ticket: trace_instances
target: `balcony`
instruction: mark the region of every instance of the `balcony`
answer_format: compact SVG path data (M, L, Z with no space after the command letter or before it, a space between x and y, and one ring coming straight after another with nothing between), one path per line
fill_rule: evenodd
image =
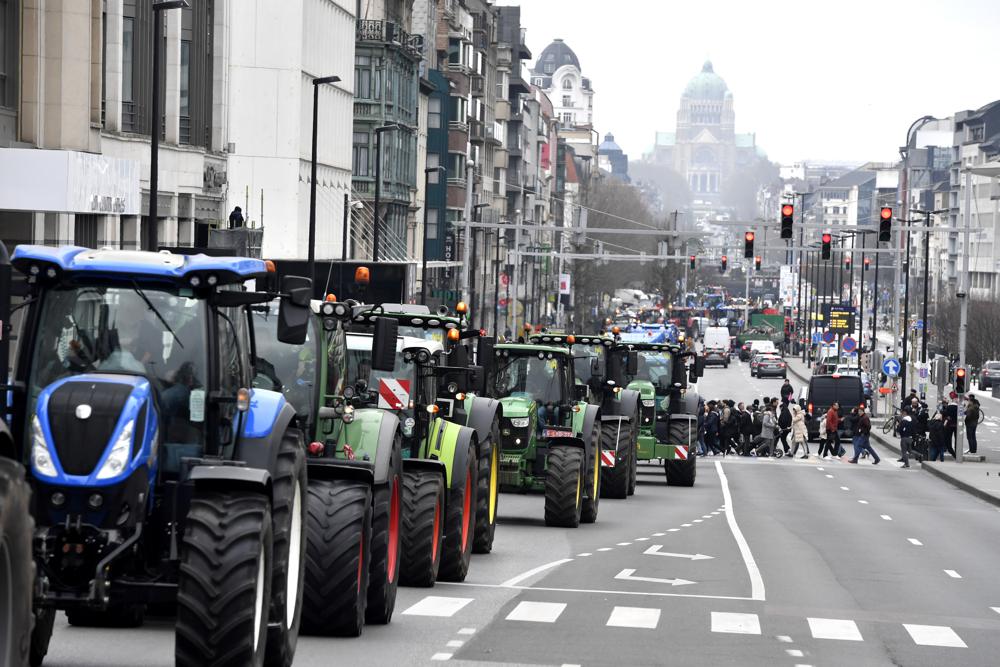
M410 35L395 22L378 20L358 19L356 23L356 42L374 42L396 47L411 58L419 60L423 55L423 35Z
M470 76L471 92L474 97L483 97L485 94L485 77L478 74L474 74Z
M501 121L505 121L510 119L511 106L508 100L504 99L497 99L494 107L496 120Z

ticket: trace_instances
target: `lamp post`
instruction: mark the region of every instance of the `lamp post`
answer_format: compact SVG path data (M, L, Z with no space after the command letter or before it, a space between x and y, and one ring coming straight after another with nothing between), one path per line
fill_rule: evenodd
M925 218L924 249L923 286L922 325L921 340L921 363L926 365L927 361L928 312L929 278L929 243L931 224L931 216L946 212L946 209L924 210L914 209L912 213L923 214Z
M161 129L160 70L160 52L163 39L162 12L171 9L189 8L188 0L161 0L152 4L154 29L152 66L153 72L151 109L150 114L150 132L151 136L150 149L150 182L148 215L149 219L149 228L146 234L146 250L156 252L158 245L158 204L157 200L158 182L158 153Z
M477 300L476 289L475 273L470 263L466 265L465 269L470 276L470 296L468 304L473 310L469 317L470 326L478 314L476 311L476 304ZM482 214L482 209L489 208L490 204L485 202L474 204L472 218L477 222L481 222ZM467 228L473 244L473 255L478 258L478 235L471 225ZM482 296L483 302L485 305L485 281L482 288ZM480 319L481 324L485 325L481 317Z
M380 225L379 227L380 209L381 173L381 134L387 131L396 129L401 126L397 123L391 123L374 128L376 140L376 176L374 196L373 228L373 244L372 259L373 263L378 263L379 257Z
M466 162L466 193L465 206L463 214L465 225L463 252L464 257L462 270L461 293L462 299L468 303L470 299L470 280L472 272L471 263L471 242L473 237L472 218L472 208L473 186L475 171L475 161L470 158Z
M516 209L515 214L513 248L513 275L508 287L508 306L511 323L511 331L516 333L517 321L517 308L519 304L518 292L519 288L519 253L521 209ZM513 293L512 299L511 292Z
M422 240L422 266L421 289L421 304L427 304L427 282L428 278L427 261L428 225L430 175L433 173L441 174L446 173L446 167L440 166L425 168L424 211L423 237Z
M313 103L311 149L311 172L308 240L307 253L310 277L315 281L315 244L316 222L316 199L318 128L318 91L320 85L336 83L342 80L337 76L313 78ZM346 217L343 223L346 227L347 222Z

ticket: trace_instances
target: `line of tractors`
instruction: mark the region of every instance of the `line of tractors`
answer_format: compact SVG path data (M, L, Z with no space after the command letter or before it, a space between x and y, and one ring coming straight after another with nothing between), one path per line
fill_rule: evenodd
M72 626L139 627L147 614L175 616L175 660L178 665L291 665L299 635L360 636L365 625L390 622L399 585L420 586L466 579L473 555L493 550L501 491L543 493L545 525L567 527L597 521L600 498L624 498L635 492L638 461L662 460L668 485L691 486L695 482L696 383L704 368L701 358L680 345L624 342L615 330L597 335L539 332L517 342L499 342L469 325L464 303L451 311L423 306L314 299L310 279L275 275L273 264L255 259L69 247L19 246L10 258L0 243L0 359L13 359L13 376L0 369L4 419L0 421L0 594L0 665L42 665L60 610ZM362 294L371 277L364 267L354 276Z

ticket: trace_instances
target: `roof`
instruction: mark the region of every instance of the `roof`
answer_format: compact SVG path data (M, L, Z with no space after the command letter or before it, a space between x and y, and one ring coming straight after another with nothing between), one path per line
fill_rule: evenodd
M863 169L856 169L840 177L821 186L820 189L848 188L861 185L871 180L875 179L875 173L871 171Z
M569 64L574 65L577 69L581 69L579 60L574 51L561 39L557 38L544 49L539 56L532 70L533 73L544 74L543 64L548 63L553 63L552 72L564 65Z
M601 153L605 153L617 151L622 152L621 147L615 142L614 135L609 132L605 136L604 141L599 145L598 152Z
M167 251L156 252L103 249L96 250L77 246L47 246L23 244L17 247L12 258L12 263L21 271L27 273L33 263L54 265L64 272L81 273L106 276L119 274L130 277L148 277L165 278L180 281L193 272L216 272L219 282L240 282L267 274L266 265L262 260L236 257L213 257L202 254L190 255L173 254Z
M711 61L706 60L701 71L690 80L684 90L682 97L700 100L711 100L720 101L724 99L729 92L725 81L715 73Z

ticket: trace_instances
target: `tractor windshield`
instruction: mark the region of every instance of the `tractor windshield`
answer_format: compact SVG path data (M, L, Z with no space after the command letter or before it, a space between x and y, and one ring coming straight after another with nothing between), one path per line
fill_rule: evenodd
M316 355L317 351L315 325L315 318L311 318L305 343L301 346L288 345L279 341L277 337L278 308L275 304L264 311L255 310L253 314L256 350L255 376L253 382L253 387L281 392L299 415L310 415L313 410L312 402L316 380Z
M568 399L564 394L566 369L562 359L551 354L540 353L513 357L504 361L497 372L495 384L495 398L514 396L536 399L554 403L563 403Z
M650 381L654 386L658 386L661 377L665 378L669 382L672 376L672 356L661 351L649 350L640 350L638 353L638 372L635 379Z
M402 339L397 341L395 370L391 372L372 370L372 337L367 335L349 335L348 340L346 386L356 386L360 380L367 385L368 389L379 393L379 407L397 409L400 404L406 409L416 387L415 380L416 365L404 361L402 351Z
M576 380L584 384L589 383L594 374L594 362L597 361L597 370L599 375L605 369L607 353L604 346L596 345L591 346L578 346L574 347L574 370Z

